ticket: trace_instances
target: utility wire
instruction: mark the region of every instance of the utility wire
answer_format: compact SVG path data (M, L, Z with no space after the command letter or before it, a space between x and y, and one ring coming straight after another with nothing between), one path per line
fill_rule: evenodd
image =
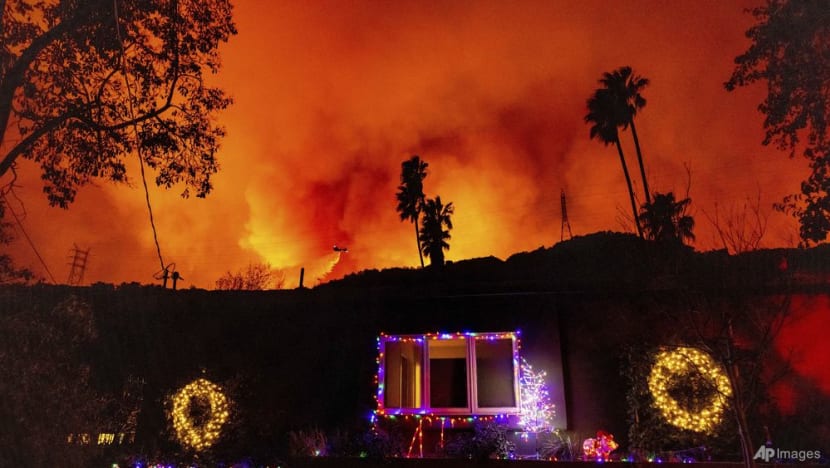
M130 117L133 122L132 126L135 137L137 153L140 165L140 171L145 195L145 199L148 210L151 227L158 257L162 272L166 269L164 261L162 256L149 195L149 191L146 179L145 170L137 126L135 122L135 114L133 104L133 96L126 65L126 51L121 34L118 9L117 0L113 0L115 25L117 37L121 49L120 62L121 69L123 73L128 95L128 108L130 113Z
M0 191L0 195L2 195L3 201L15 220L20 230L42 265L53 283L58 284L43 258L40 254L34 243L26 231L20 219L9 203L5 193Z

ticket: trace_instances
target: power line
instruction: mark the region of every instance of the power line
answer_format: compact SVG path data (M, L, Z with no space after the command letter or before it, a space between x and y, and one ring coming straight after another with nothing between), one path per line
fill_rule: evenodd
M21 232L34 252L36 256L42 265L53 283L57 285L57 282L52 274L43 258L40 254L34 243L26 231L20 219L9 203L5 193L0 192L3 198L4 203L15 220Z
M113 3L117 38L121 49L120 60L121 69L123 73L128 95L128 108L130 113L130 117L133 122L132 129L138 143L139 136L135 119L135 113L133 103L133 96L126 65L126 52L121 34L117 1L118 0L114 0ZM140 170L151 227L158 257L162 270L166 272L166 267L162 256L149 195L149 190L146 180L145 169L141 149L141 145L138 144L136 149L140 165Z

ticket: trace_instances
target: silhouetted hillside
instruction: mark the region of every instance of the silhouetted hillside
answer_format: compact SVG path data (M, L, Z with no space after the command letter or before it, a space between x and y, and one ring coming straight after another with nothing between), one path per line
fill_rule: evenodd
M97 330L86 352L67 357L68 364L88 367L92 383L104 394L119 395L125 381L140 381L141 397L134 445L112 449L174 455L179 448L170 434L165 405L170 395L195 378L203 376L227 388L236 405L236 424L215 452L264 457L287 451L288 431L317 426L328 431L362 431L368 414L376 407L377 335L435 332L521 330L523 356L549 370L560 367L563 379L553 387L565 397L563 413L569 430L594 434L598 428L611 431L625 445L628 423L624 399L626 382L618 377L626 362L620 358L634 345L646 350L671 342L678 329L673 311L682 310L690 296L684 289L698 288L712 307L735 299L740 288L756 290L747 296L762 298L786 289L806 291L797 298L822 323L826 323L830 247L801 250L766 250L731 256L722 251L699 253L687 248L657 245L627 234L597 233L501 260L491 257L455 262L444 268L369 270L311 289L272 291L234 291L174 290L134 284L77 287L45 285L0 287L0 356L14 356L15 367L7 365L0 394L5 401L27 401L29 393L53 397L54 388L38 379L22 380L16 369L38 369L65 355L63 341L75 339L61 327L52 326L58 339L38 340L39 355L30 353L27 341L17 337L40 336L44 326L53 325L63 311L87 311ZM779 424L797 440L827 441L825 417L828 398L816 384L801 376L799 395L808 395L793 422ZM56 428L56 435L97 428ZM14 410L31 418L31 411L19 405ZM814 360L819 369L828 368L819 357ZM64 385L74 382L74 372Z
M830 246L824 245L810 249L784 249L762 250L731 256L725 251L694 252L690 247L662 244L643 240L632 234L601 232L578 237L549 247L515 254L503 261L492 256L449 263L442 268L366 270L319 286L315 289L408 290L419 293L430 291L444 293L492 293L514 291L543 291L565 293L593 292L616 293L683 288L719 289L726 288L766 289L787 286L806 288L825 283L830 273Z

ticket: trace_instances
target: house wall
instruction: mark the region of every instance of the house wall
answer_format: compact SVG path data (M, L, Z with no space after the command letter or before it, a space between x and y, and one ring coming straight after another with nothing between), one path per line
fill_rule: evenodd
M204 291L174 291L128 285L120 288L102 285L86 288L48 287L0 288L0 313L52 307L71 294L91 304L97 320L99 339L89 356L94 376L103 388L117 389L129 376L138 376L145 381L137 444L145 452L177 450L171 441L164 409L165 397L196 377L204 376L227 387L236 400L236 437L227 442L227 449L249 453L265 450L286 450L287 431L300 428L353 429L364 424L375 405L376 339L379 333L408 334L435 331L479 331L522 330L523 355L536 367L547 371L557 414L556 425L588 437L601 428L614 434L624 447L628 428L625 397L626 386L620 375L623 347L659 338L660 329L673 326L669 323L657 324L646 317L657 299L649 295L507 294L496 295L431 293L389 294L373 291L208 292ZM826 345L805 340L811 364L797 370L792 386L795 418L802 408L801 395L810 394L811 408L827 408L829 391L824 387L830 367ZM802 297L802 320L823 331L830 322L827 294ZM803 430L828 443L823 449L830 449L826 418L813 414ZM796 433L796 429L784 420L773 429L776 434ZM798 337L784 332L788 345L799 345Z

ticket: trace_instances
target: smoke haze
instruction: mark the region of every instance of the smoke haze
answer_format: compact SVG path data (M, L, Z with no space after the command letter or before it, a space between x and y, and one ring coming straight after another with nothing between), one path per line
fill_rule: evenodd
M182 200L176 191L150 191L164 262L175 262L187 286L211 288L218 276L261 260L285 271L287 287L295 287L300 267L306 267L306 285L364 269L418 265L413 226L398 219L395 197L401 162L416 153L430 164L424 192L456 205L448 260L494 255L503 258L517 252L552 245L560 240L560 190L567 193L569 221L576 236L597 231L631 229L626 188L616 150L589 139L585 104L602 73L626 64L652 81L643 93L648 102L636 121L652 190L690 195L696 221L697 249L721 248L704 213L739 205L760 193L762 208L771 214L764 247L793 245L795 221L770 209L772 203L797 190L807 165L761 145L763 119L756 109L764 90L758 87L727 93L722 84L731 74L733 58L749 45L744 35L753 18L742 10L754 4L716 1L570 2L237 2L235 12L239 33L222 51L224 69L215 79L236 101L220 118L228 132L219 155L221 168L209 198ZM47 207L35 166L21 163L19 195L26 208L25 227L59 283L68 276L67 256L73 244L92 250L84 282L151 282L159 267L138 172L132 166L130 186L104 184L84 188L68 211ZM47 276L20 235L13 247L17 261ZM643 199L630 132L621 135L638 194ZM335 244L349 248L342 256L332 250Z

